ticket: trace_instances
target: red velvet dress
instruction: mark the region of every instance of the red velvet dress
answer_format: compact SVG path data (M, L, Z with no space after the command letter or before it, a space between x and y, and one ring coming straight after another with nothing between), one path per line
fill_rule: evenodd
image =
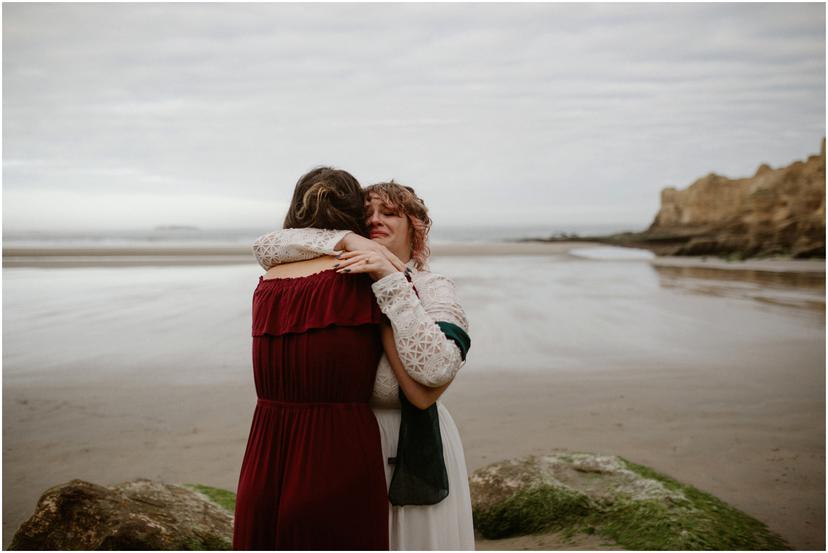
M255 385L258 396L238 484L234 525L233 549L251 550L282 549L351 550L388 549L388 501L378 425L369 404L382 347L378 327L382 315L375 301L367 275L341 275L331 270L300 278L260 280L253 297L253 364Z

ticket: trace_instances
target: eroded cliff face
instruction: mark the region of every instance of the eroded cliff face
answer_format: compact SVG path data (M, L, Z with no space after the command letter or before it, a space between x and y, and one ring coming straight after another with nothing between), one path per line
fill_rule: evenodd
M685 189L667 188L661 192L661 207L653 222L644 234L663 242L667 248L658 253L677 255L736 255L743 257L774 255L790 255L794 257L825 257L825 138L820 153L778 169L762 164L751 178L729 179L712 173L698 180Z

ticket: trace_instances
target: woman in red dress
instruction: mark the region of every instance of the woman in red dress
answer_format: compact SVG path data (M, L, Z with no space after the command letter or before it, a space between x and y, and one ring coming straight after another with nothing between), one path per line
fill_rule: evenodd
M333 270L337 259L328 256L276 267L260 280L253 297L253 366L257 400L238 485L234 525L233 550L333 550L388 550L388 501L378 425L369 404L382 348L380 334L381 313L374 299L369 275L343 276ZM363 234L363 193L356 179L344 171L321 167L299 179L284 228L347 228Z

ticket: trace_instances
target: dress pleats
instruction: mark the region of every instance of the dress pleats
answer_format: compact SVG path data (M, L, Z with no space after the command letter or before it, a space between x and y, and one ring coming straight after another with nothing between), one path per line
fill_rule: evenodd
M265 280L261 278L253 297L253 367L257 399L238 484L234 525L233 549L240 550L388 550L388 503L379 428L369 403L382 348L379 333L381 313L375 302L367 275L340 275L333 271L325 271L307 277Z

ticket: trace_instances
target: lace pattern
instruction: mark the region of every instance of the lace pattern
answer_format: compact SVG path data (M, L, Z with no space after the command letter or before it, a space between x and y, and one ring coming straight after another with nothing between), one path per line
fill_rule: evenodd
M444 335L435 321L452 322L468 332L468 322L464 311L457 300L453 282L444 276L425 271L412 270L411 276L419 298L402 273L395 273L373 284L373 288L381 309L390 319L395 332L395 342L403 365L412 378L426 386L439 386L451 380L463 364L459 349L455 343ZM333 248L349 232L308 228L304 229L283 229L266 234L256 239L253 250L259 264L266 269L281 263L293 262L336 253ZM399 408L398 384L386 356L383 355L378 366L371 404L377 407Z
M283 229L260 236L254 241L253 252L259 264L266 270L278 264L311 259L324 255L333 255L337 253L334 248L349 231L343 231L307 228L299 229Z
M402 273L393 273L376 282L372 286L380 308L391 322L399 356L408 374L419 383L432 387L438 387L451 381L463 363L459 349L454 342L445 336L435 321L445 320L456 324L468 332L468 324L462 309L456 301L447 301L449 296L454 297L452 284L449 279L430 273L428 278L417 278L422 284L422 300L415 294L414 289ZM432 308L431 313L426 310L426 304Z
M373 393L370 402L371 406L375 407L390 408L399 408L400 404L398 394L399 385L388 360L387 356L383 354L379 363L375 379Z
M447 277L427 271L413 271L412 280L425 310L434 321L443 321L455 324L468 333L469 325L465 312L458 301L453 281Z

